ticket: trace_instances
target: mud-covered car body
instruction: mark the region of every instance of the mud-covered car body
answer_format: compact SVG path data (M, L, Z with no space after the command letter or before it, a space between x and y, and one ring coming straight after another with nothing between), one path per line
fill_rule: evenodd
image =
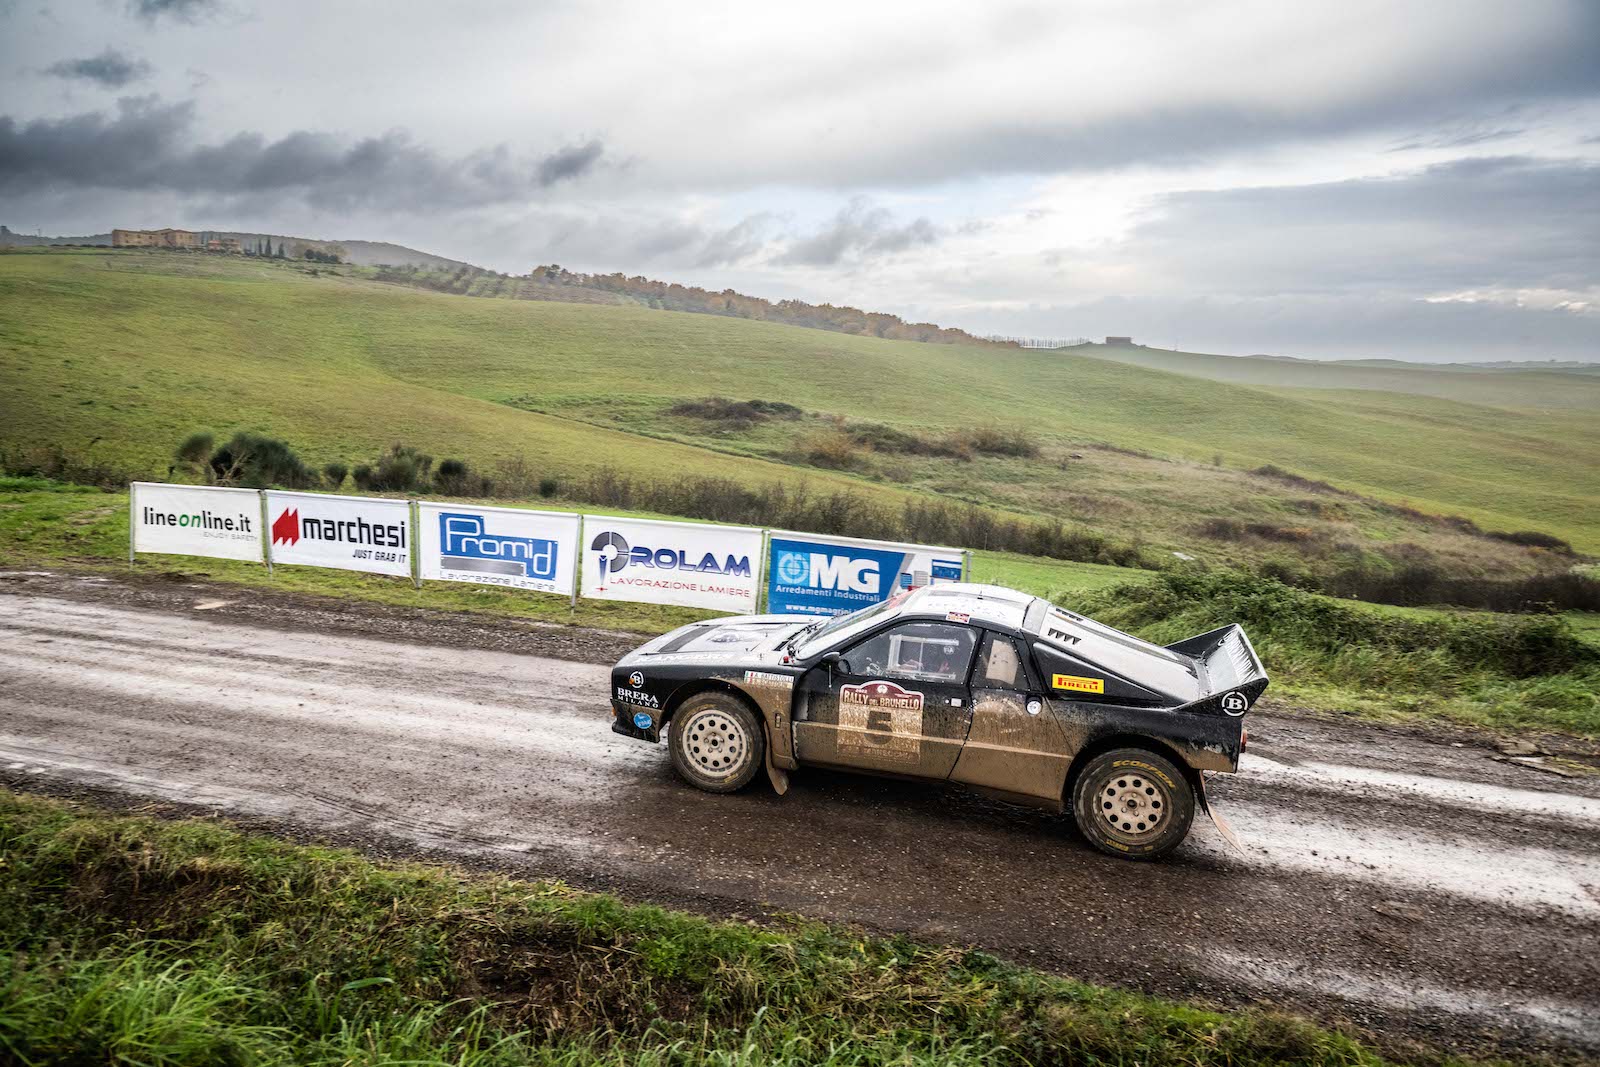
M691 624L652 640L624 657L612 671L613 731L655 743L683 701L709 689L734 694L757 712L765 735L767 769L780 793L791 769L815 766L957 783L1016 802L1058 812L1067 807L1072 770L1097 753L1120 746L1140 747L1168 755L1200 787L1200 771L1235 771L1244 745L1244 715L1267 686L1267 675L1242 629L1232 625L1161 648L1036 598L995 586L954 583L925 587L850 615L827 619L780 615L742 616Z

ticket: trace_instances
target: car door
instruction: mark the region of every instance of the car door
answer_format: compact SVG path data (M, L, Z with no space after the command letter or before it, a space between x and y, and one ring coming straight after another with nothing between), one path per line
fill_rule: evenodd
M974 786L1050 801L1061 799L1065 776L1079 744L1070 738L1053 706L1044 697L1042 686L1029 664L1024 645L1008 634L985 632L972 679L972 718L967 738L950 778Z
M970 725L971 701L968 679L978 634L971 626L956 623L906 621L894 625L838 650L838 660L828 660L804 674L798 689L794 726L796 754L801 762L938 779L949 777Z

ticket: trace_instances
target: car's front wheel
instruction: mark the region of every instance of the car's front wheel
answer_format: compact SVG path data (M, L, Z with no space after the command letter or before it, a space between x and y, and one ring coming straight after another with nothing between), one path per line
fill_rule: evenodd
M1129 859L1152 860L1174 849L1186 837L1193 818L1196 798L1186 777L1169 759L1143 748L1112 749L1093 758L1078 775L1073 792L1073 812L1080 830L1094 847L1109 854Z
M691 696L673 715L669 728L669 743L673 764L680 776L697 788L716 793L733 792L745 786L756 774L764 757L764 736L757 718L744 703L725 693L709 692Z

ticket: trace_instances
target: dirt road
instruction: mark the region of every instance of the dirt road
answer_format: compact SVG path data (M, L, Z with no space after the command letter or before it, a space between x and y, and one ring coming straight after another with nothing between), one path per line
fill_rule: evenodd
M1267 1003L1354 1025L1391 1043L1413 1038L1464 1050L1600 1052L1600 784L1494 760L1490 750L1361 725L1253 714L1251 752L1240 775L1214 778L1213 796L1247 846L1237 855L1202 821L1179 853L1158 864L1133 864L1092 853L1062 819L1016 810L939 788L804 771L784 799L762 786L728 798L697 793L675 780L663 750L609 733L605 667L575 661L574 634L343 608L294 611L246 591L174 587L149 592L97 580L12 575L0 583L0 778L17 788L95 790L192 806L243 820L391 851L397 843L714 913L792 912L985 948L1009 958L1091 980L1220 1004ZM595 635L591 645L609 658L618 639Z

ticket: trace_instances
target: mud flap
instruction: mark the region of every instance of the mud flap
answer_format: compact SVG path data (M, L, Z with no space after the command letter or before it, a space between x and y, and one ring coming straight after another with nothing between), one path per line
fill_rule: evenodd
M770 744L764 746L765 754L765 764L769 779L777 795L782 796L786 793L789 785L789 775L786 770L776 767L772 760Z
M1198 783L1197 797L1202 808L1210 818L1219 833L1226 843L1242 855L1247 853L1232 828L1220 814L1212 807L1205 789L1205 773L1197 773L1195 777Z

